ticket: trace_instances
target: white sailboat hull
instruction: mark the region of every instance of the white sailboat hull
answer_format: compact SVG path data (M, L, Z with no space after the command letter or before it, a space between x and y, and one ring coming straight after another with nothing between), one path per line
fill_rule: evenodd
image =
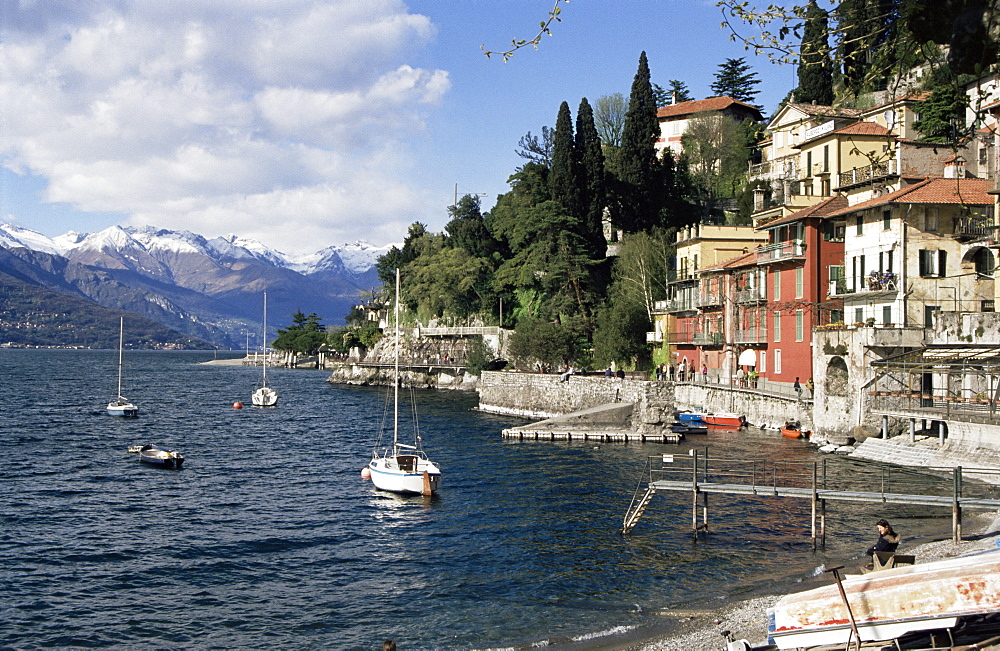
M430 494L439 490L441 479L441 471L435 464L428 459L418 456L406 454L373 458L369 464L371 479L376 488L391 492L406 494Z
M128 400L120 397L118 400L112 400L107 407L107 413L112 416L124 417L129 418L133 418L138 416L138 408Z
M255 390L252 395L252 404L256 406L275 406L278 398L277 392L275 390L265 386Z

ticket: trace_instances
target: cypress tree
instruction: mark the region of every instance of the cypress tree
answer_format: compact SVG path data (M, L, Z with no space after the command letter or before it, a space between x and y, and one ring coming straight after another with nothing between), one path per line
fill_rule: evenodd
M561 204L567 214L576 217L580 214L580 199L576 181L575 147L572 120L568 103L563 101L559 109L553 139L552 162L549 178L550 197Z
M592 109L587 99L582 98L577 114L575 148L578 155L577 184L580 201L581 230L588 243L589 255L592 259L601 259L605 257L606 243L603 233L603 214L606 203L605 176L605 162L600 138L597 131Z
M618 173L619 189L619 205L618 224L624 231L633 232L645 230L655 223L658 216L658 207L655 200L658 175L660 168L655 149L655 143L660 133L659 125L656 115L657 109L653 96L646 53L642 51L638 67L632 86L623 131Z
M828 41L829 28L827 12L818 6L815 0L811 0L806 10L804 31L801 46L798 74L798 88L796 94L796 101L806 103L815 102L816 104L828 106L833 104L833 76Z

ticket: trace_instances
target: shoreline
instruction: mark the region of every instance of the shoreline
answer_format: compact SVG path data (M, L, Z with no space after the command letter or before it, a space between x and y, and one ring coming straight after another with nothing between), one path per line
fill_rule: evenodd
M598 648L622 651L717 651L725 647L724 631L730 631L736 640L745 639L755 648L766 645L767 635L767 621L766 610L784 595L807 589L799 583L786 583L787 578L782 580L772 593L719 604L713 608L711 603L692 604L694 608L661 613L665 616L682 616L681 620L673 624L670 631L648 636L636 630L634 639L616 644L602 644ZM958 544L953 543L950 537L932 540L904 549L916 557L917 564L995 549L1000 545L1000 513L981 513L970 517L975 521L974 534L968 535Z

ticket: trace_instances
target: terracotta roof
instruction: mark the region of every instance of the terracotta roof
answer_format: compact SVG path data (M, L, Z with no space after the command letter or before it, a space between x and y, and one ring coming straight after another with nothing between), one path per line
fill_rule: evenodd
M657 118L679 117L704 112L715 112L722 111L732 106L737 106L757 114L758 119L762 119L760 111L751 105L738 101L728 96L722 96L700 100L694 100L661 107L657 110Z
M893 136L892 132L878 123L865 121L859 121L838 129L833 132L835 134L860 135Z
M833 214L839 214L840 211L848 206L847 198L841 195L836 195L799 211L759 226L758 230L766 230L773 227L795 222L810 218L823 218Z
M958 179L930 178L903 189L839 210L827 216L844 215L876 206L893 204L970 205L993 205L993 198L988 192L994 184L991 180L974 178Z

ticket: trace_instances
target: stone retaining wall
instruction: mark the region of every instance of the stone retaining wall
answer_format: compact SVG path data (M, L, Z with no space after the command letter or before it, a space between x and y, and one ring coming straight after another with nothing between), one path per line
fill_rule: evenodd
M400 385L404 387L472 390L476 389L477 378L448 367L432 368L427 372L400 370ZM342 364L334 368L327 381L334 384L391 386L394 369L388 366L365 366L358 364Z
M789 421L798 420L806 430L812 430L812 401L761 393L753 390L700 384L677 384L673 387L677 408L711 412L731 412L744 416L748 422L754 425L779 428Z
M610 403L639 403L644 397L646 381L574 375L565 382L560 381L560 375L494 371L485 371L480 376L478 386L480 401L479 408L484 411L534 418L549 418Z

